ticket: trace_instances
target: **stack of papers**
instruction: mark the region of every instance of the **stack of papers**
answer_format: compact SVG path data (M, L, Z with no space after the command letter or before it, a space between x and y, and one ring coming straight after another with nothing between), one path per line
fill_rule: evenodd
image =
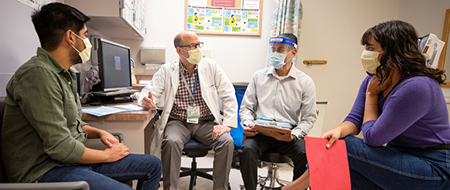
M292 126L289 122L285 121L262 118L260 118L255 121L255 129L260 133L264 135L269 136L268 131L275 131L284 134L289 133Z
M277 127L289 129L293 128L292 127L292 126L289 122L280 120L276 120L263 118L259 118L255 121L255 125L260 125L264 126Z
M84 108L83 107L82 112L85 113L100 117L103 116L117 113L131 111L142 111L143 109L142 107L132 104L126 104L128 105L123 105L107 106L103 106L95 108Z

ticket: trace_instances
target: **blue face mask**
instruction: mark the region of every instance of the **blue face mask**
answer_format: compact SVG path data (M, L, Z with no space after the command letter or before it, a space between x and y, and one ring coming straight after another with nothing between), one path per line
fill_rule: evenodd
M274 52L270 54L270 62L272 66L276 69L280 69L282 67L286 64L284 61L287 55L287 54L280 53L276 52Z

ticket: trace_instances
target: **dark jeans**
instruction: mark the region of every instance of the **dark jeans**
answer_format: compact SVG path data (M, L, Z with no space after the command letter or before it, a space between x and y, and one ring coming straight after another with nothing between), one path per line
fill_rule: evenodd
M257 171L258 159L262 153L266 150L270 148L274 148L278 150L281 154L285 154L293 161L294 165L294 170L293 181L299 177L303 174L306 169L306 163L307 163L305 151L304 140L303 138L299 139L295 142L289 142L279 141L271 137L266 136L259 134L253 137L245 137L243 141L243 147L241 148L239 157L240 161L240 169L246 190L255 190L257 186Z
M344 138L347 148L352 187L353 190L373 190L380 189L395 190L402 189L415 190L430 189L437 190L450 189L450 151L445 149L430 149L406 148L389 146L383 147L371 147L366 145L363 140L353 136L349 136Z
M91 190L103 190L107 189L109 190L118 189L123 190L132 188L120 182L132 180L138 180L137 189L140 190L154 190L158 189L162 169L161 162L158 158L152 155L135 154L131 154L126 157L118 161L112 163L94 164L90 164L74 166L58 167L53 168L44 174L37 182L59 182L82 181L86 181L89 185Z

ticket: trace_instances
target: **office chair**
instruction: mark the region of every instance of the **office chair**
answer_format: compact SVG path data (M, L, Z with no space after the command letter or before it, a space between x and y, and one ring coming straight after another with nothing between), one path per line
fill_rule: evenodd
M257 182L261 187L261 190L270 190L281 189L281 187L286 185L290 183L290 181L279 179L279 168L277 164L278 163L288 163L292 162L290 158L287 156L278 152L276 149L269 149L265 151L264 151L259 158L260 161L272 163L269 167L267 177L260 177ZM268 181L270 185L266 186L266 184ZM278 186L275 186L277 182Z
M90 190L89 185L86 181L64 182L60 182L38 183L8 183L5 172L3 169L3 164L1 160L1 150L0 153L0 190L40 190L44 189L49 190L70 190L75 189ZM5 97L0 97L0 133L2 125L5 106ZM123 142L123 135L119 133L112 133L117 139L118 137L119 142ZM124 182L129 185L130 182Z
M212 175L207 173L212 171L212 168L197 168L197 164L196 159L198 157L203 157L207 155L208 151L212 149L211 147L201 143L196 140L192 138L184 145L183 154L191 158L192 158L191 167L192 168L181 167L182 172L180 174L180 178L186 176L190 176L191 178L190 179L189 190L192 190L196 183L197 176L199 176L207 179L212 180Z
M200 142L192 138L186 143L185 143L184 147L182 151L182 154L192 158L191 167L192 168L182 167L180 168L181 172L180 173L180 177L190 176L189 190L192 190L196 183L197 176L199 176L207 179L212 180L212 175L206 172L212 172L214 168L197 168L197 164L196 159L198 157L203 157L207 155L209 151L213 148ZM159 117L162 113L164 109L158 108L157 109L157 113ZM163 181L164 176L162 177L161 177L160 181ZM229 189L231 189L229 183L228 188Z

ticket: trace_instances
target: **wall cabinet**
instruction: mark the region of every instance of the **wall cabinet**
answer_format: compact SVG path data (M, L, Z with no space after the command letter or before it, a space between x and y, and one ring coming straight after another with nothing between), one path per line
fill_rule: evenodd
M145 23L145 0L69 0L65 0L65 3L78 9L91 18L91 21L87 23L88 27L112 39L126 39L143 40L146 32Z

